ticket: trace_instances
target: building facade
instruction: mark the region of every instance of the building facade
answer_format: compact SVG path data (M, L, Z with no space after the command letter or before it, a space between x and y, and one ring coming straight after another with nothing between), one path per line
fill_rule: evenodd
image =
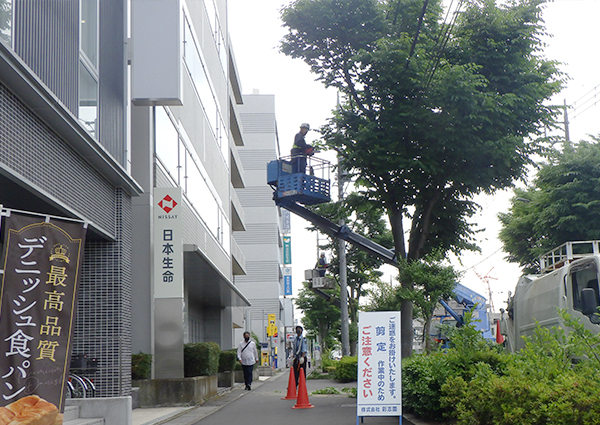
M92 375L101 394L105 396L130 395L132 273L131 262L132 241L131 224L132 198L143 190L129 173L128 98L126 40L127 7L122 0L70 0L66 1L14 0L0 2L0 161L0 202L5 208L82 220L89 222L84 254L73 354L82 354L98 359L98 371Z
M266 166L269 161L277 159L280 155L275 109L275 97L271 95L252 94L243 96L243 104L238 108L244 136L245 145L239 148L239 154L245 174L245 188L236 189L245 214L245 232L235 232L234 237L241 248L246 260L247 275L236 276L236 284L252 304L246 311L246 329L254 333L265 347L270 350L270 355L277 355L278 367L284 366L285 354L285 327L293 325L293 304L285 300L283 264L283 243L282 216L287 214L289 219L289 212L279 209L273 202L273 191L266 183ZM266 329L269 323L269 315L274 315L278 332L276 336L268 336Z
M245 231L244 212L236 190L244 187L244 171L238 151L244 144L238 109L243 101L227 32L227 0L166 1L124 0L0 0L0 202L5 208L82 220L89 222L79 296L73 353L86 355L98 361L97 371L89 372L98 388L98 396L123 396L131 393L131 354L141 352L154 354L153 378L183 376L183 343L213 341L224 349L233 348L238 339L235 330L244 328L244 309L251 303L235 283L235 277L246 274L245 254L231 234ZM159 208L179 226L177 257L159 256L165 247L155 234ZM180 272L169 274L178 285L164 286L167 273L176 262ZM164 209L165 191L171 191L178 201Z
M154 354L154 378L183 378L183 344L199 342L215 342L223 349L231 349L235 343L234 329L243 327L243 309L250 302L234 283L234 276L245 274L245 257L232 236L233 231L244 232L244 212L234 189L244 187L244 172L237 151L244 143L237 112L242 100L235 64L227 36L227 4L226 0L184 1L158 1L132 0L132 174L143 187L143 194L133 201L133 263L135 272L133 278L133 351ZM156 231L163 216L182 229L174 244L184 247L180 253L166 253L161 233ZM176 203L170 201L167 215L160 207L162 201L174 198L172 193L179 193ZM163 30L155 31L159 23Z

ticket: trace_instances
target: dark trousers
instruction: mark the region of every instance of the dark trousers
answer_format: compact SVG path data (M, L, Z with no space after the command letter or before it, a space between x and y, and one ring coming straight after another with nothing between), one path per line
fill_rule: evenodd
M300 173L305 174L306 172L307 161L307 157L304 155L300 153L301 154L292 154L291 165L292 163L292 173Z
M254 365L242 365L243 372L245 384L246 386L250 386L252 384L252 380L253 370Z
M306 372L307 362L305 357L304 362L301 366L299 363L299 359L295 357L293 364L296 386L298 386L299 382L300 367L304 369L304 375L306 379Z

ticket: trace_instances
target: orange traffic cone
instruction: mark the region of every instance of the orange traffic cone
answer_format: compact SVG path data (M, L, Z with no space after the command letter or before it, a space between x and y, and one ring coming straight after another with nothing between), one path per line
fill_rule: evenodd
M287 394L285 398L281 398L282 400L293 399L297 399L296 389L296 385L294 373L294 369L292 366L290 369L290 373L287 390Z
M296 405L291 408L296 409L312 408L315 406L310 404L308 397L305 378L304 373L304 369L300 368L299 382L298 391L298 396Z

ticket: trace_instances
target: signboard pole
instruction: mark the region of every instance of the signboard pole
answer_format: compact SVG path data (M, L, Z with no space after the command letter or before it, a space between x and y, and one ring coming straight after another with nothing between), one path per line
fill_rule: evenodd
M184 285L183 221L183 206L182 191L180 187L174 187L165 188L155 187L153 191L153 225L154 231L153 240L154 262L153 266L154 312L154 325L155 329L154 348L154 375L155 379L184 378L184 343L183 339L185 318Z

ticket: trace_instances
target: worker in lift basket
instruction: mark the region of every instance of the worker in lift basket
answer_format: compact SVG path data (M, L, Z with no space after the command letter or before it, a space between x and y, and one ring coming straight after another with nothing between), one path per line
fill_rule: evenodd
M306 173L307 156L312 156L314 153L314 148L306 143L305 136L310 129L310 125L307 123L301 123L300 130L295 136L294 141L291 151L291 155L292 173Z
M326 259L324 251L323 253L322 251L316 265L316 269L318 272L320 277L324 277L326 272L326 270L329 266Z

